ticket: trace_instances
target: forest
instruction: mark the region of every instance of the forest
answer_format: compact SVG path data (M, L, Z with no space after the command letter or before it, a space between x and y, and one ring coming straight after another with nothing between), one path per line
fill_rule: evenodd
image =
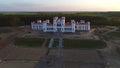
M105 25L120 26L120 12L0 12L0 24L1 28L3 26L10 26L12 27L17 26L30 25L32 21L40 20L44 21L43 20L49 19L51 23L53 19L53 17L57 16L60 17L65 16L66 18L66 22L70 22L72 18L73 19L76 21L84 20L87 21L91 22L91 25L98 25L96 26L100 25L105 26Z

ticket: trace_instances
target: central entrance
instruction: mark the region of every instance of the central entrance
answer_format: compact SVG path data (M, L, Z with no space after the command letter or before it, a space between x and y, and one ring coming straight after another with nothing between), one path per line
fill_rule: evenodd
M60 32L61 30L61 28L57 28L57 31Z

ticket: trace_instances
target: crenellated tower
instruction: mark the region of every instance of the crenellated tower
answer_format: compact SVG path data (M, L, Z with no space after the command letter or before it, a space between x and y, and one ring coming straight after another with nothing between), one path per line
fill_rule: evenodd
M75 20L71 20L72 28L72 32L75 32Z
M53 31L56 32L57 30L57 23L58 17L54 17L53 20Z

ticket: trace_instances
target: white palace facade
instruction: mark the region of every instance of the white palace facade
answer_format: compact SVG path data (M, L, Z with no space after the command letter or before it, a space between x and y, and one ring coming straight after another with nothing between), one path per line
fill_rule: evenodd
M32 22L31 25L31 29L34 30L43 30L43 32L60 32L58 31L63 32L75 32L76 30L81 31L89 31L90 29L90 22L85 22L84 20L80 20L80 22L75 22L75 20L71 20L70 24L69 22L65 23L65 17L60 18L56 17L53 18L53 23L50 23L49 20L43 21L43 22L40 20L39 20L36 22Z

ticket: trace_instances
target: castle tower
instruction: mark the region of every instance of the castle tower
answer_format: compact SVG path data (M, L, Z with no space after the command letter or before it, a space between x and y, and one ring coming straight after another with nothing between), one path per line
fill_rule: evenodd
M90 22L87 22L88 26L88 30L90 30Z
M57 25L57 23L58 17L54 17L53 20L53 25Z
M61 20L61 25L65 25L65 17L62 17Z
M46 29L47 25L46 21L43 21L43 31L46 32L47 31L47 27Z
M55 33L57 30L57 23L58 17L54 17L53 20L53 29Z
M75 32L75 20L71 20L72 28L72 32Z
M64 26L65 28L65 17L62 17L61 20L61 24L62 28L61 26L61 31L64 32L65 31Z

